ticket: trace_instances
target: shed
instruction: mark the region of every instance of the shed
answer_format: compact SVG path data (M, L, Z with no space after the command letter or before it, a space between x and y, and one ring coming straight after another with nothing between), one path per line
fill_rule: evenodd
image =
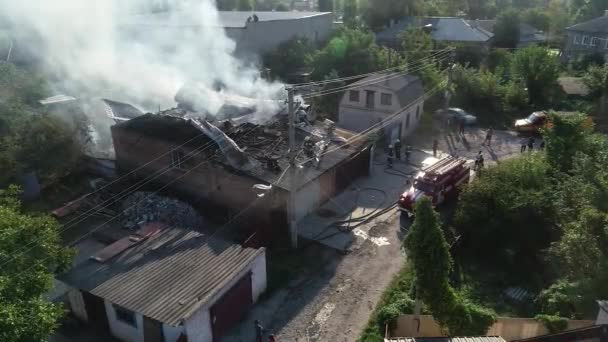
M190 341L210 342L215 341L242 317L265 289L266 285L265 249L248 248L194 231L173 227L165 227L158 223L151 223L140 230L103 248L90 258L58 278L73 288L68 295L74 315L102 329L108 329L113 336L125 342L154 341L176 341L182 334Z

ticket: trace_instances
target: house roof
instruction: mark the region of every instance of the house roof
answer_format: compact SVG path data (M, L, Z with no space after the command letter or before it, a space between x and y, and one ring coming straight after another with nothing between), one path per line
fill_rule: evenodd
M376 34L377 41L391 41L397 39L399 34L406 29L412 27L419 27L432 26L433 29L431 33L433 39L437 41L479 42L484 43L494 36L493 34L482 27L470 25L465 19L456 17L406 17L387 29Z
M183 113L178 108L156 114L149 114L115 125L113 129L124 129L180 144L190 141L189 145L199 147L213 140L221 142L212 148L204 148L204 158L221 164L265 182L287 190L291 189L290 172L283 172L289 165L287 115L280 113L275 115L268 121L262 124L247 122L249 115L230 120L211 122L198 118L193 114L184 112L182 116L176 115L175 112ZM315 179L326 171L360 152L368 143L366 138L344 144L346 140L352 137L354 133L337 127L327 147L328 152L323 155L318 165L309 163L298 168L296 183L297 189ZM310 136L314 142L326 141L324 123L311 124L301 123L296 125L296 146L303 146L305 137ZM280 172L269 170L265 165L269 158L275 159L280 167ZM299 153L295 162L302 163L311 159L303 153Z
M582 78L578 77L558 77L558 83L563 91L568 95L572 95L585 96L589 94L589 89L584 83Z
M519 39L520 43L542 42L546 40L546 37L544 33L536 28L526 23L520 23L519 27L520 31L520 37ZM493 33L496 22L495 18L488 20L468 20L469 25L473 26L477 25L483 29L489 32Z
M352 87L360 86L363 87L371 82L376 86L385 87L390 89L396 93L400 103L400 107L403 107L411 103L415 100L423 96L424 90L422 83L419 78L413 75L406 74L404 75L399 75L399 73L377 73L360 80L350 85ZM387 77L387 80L382 82L376 82L381 77Z
M577 31L581 31L591 33L608 33L608 16L602 16L590 20L585 22L579 23L566 28L566 30Z
M316 12L278 11L218 11L218 20L221 26L227 28L242 28L246 27L247 19L255 13L257 15L260 22L296 20L312 17L333 14L330 12ZM206 22L189 12L179 11L172 11L170 12L161 12L138 15L130 18L127 22L130 25L166 25L171 24L172 26L191 27L204 26Z
M244 248L238 245L193 231L172 227L166 227L159 232L129 247L121 253L102 262L88 259L57 278L71 286L91 293L108 301L161 322L174 326L190 316L196 309L205 304L250 264L264 249Z
M481 336L477 337L414 337L396 338L398 337L386 338L383 340L386 342L506 342L503 338L499 336Z

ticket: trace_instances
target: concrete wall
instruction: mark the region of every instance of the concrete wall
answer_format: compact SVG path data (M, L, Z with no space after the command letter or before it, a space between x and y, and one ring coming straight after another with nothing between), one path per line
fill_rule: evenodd
M176 342L182 333L185 332L185 327L182 325L175 327L169 325L163 324L162 325L163 334L164 338L164 342Z
M590 33L579 31L566 31L566 38L565 47L562 56L562 61L566 62L570 62L575 60L586 54L597 53L602 54L607 61L608 51L607 46L608 39L608 35L601 33ZM598 38L597 45L591 45L593 36L594 37ZM583 41L586 36L590 39L583 45Z
M139 179L157 175L161 171L165 173L155 178L153 183L162 184L172 183L166 189L176 193L194 202L217 222L227 222L240 212L237 220L231 222L247 231L256 231L268 238L279 239L287 234L285 228L287 223L285 214L286 192L276 187L266 196L259 198L251 188L261 180L234 171L218 163L210 162L208 153L215 149L211 147L199 154L194 154L182 169L173 168L167 169L171 164L171 150L178 148L180 144L142 136L114 126L112 132L116 153L116 162L120 172L124 174L147 164L133 174ZM187 156L192 152L192 147L182 147L178 149ZM152 189L159 189L158 185Z
M211 322L210 317L209 306L204 306L194 313L185 323L185 328L187 336L188 342L213 342L213 338Z
M543 324L532 318L519 318L499 317L496 322L489 329L486 336L501 336L507 341L529 338L547 334L550 333ZM419 322L414 315L403 315L398 318L394 329L389 333L394 337L429 337L446 336L431 315L419 315ZM594 321L584 320L569 320L567 330L582 328L594 325Z
M144 342L143 317L140 313L135 313L136 323L136 327L125 323L117 319L115 310L112 304L106 300L104 300L104 303L108 320L110 332L113 336L125 342Z
M390 89L379 84L367 86L359 89L359 101L350 101L350 95L347 91L341 100L339 108L339 126L357 132L365 130L399 111L408 104L400 104L395 93ZM394 138L398 137L403 140L415 130L422 115L424 100L419 100L404 110L387 124L384 129L385 135L390 138ZM375 92L375 108L366 108L366 90L370 90ZM381 93L388 93L392 94L392 105L382 105L380 101L381 97ZM401 127L400 132L394 129ZM419 115L416 116L417 107ZM407 120L409 114L409 125Z
M319 44L327 39L332 31L333 27L333 14L330 13L306 18L285 20L265 21L246 23L244 28L225 28L226 35L236 42L236 54L243 54L250 53L255 54L263 54L275 48L281 43L296 37L305 37L315 44Z

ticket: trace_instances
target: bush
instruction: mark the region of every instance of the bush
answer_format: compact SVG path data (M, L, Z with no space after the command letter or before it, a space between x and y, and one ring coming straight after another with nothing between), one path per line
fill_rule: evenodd
M567 319L562 317L551 315L539 314L541 315L534 316L536 320L543 323L550 333L557 333L563 331L567 329L568 323Z
M397 300L387 304L379 309L377 315L377 319L379 323L389 323L397 318L401 315L413 312L414 306L414 301L410 297L405 294L400 294L403 296Z

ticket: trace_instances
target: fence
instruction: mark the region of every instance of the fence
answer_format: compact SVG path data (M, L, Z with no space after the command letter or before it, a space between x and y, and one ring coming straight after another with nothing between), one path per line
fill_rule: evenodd
M546 328L543 323L531 318L519 318L499 317L496 322L491 326L486 335L489 336L501 336L507 341L533 337L548 334L549 332ZM415 315L403 315L398 318L394 327L391 331L391 336L408 337L432 337L445 336L438 324L434 320L432 316L428 315L420 315L417 319ZM596 323L591 320L569 320L567 330L591 326Z

